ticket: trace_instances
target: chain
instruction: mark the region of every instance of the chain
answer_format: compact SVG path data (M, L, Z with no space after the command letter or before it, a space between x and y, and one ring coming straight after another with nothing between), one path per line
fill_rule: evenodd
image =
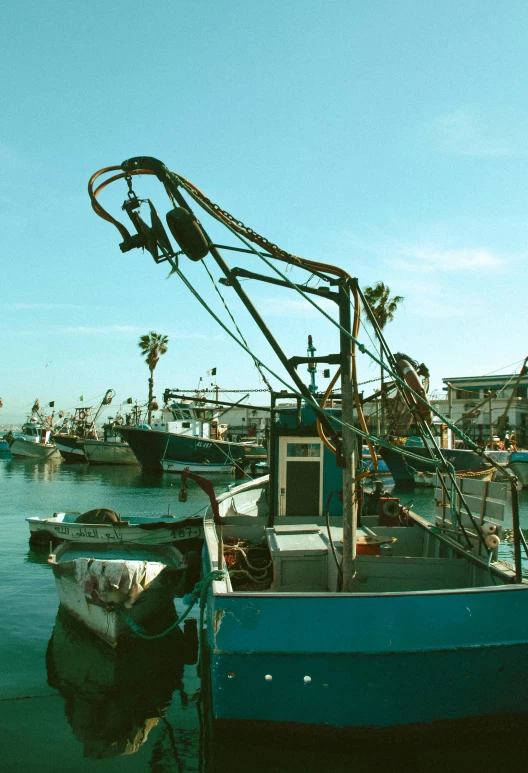
M266 389L229 389L225 390L220 390L228 393L266 393L270 390ZM217 389L208 389L210 388L202 389L200 388L199 390L195 389L178 389L172 390L182 393L187 393L194 394L198 391L201 393L215 393Z
M128 186L128 193L127 195L130 200L136 199L137 201L137 197L132 187L132 177L129 173L125 176L125 180Z
M280 257L300 264L302 262L301 258L285 251L251 228L247 226L240 220L213 202L198 189L185 179L174 173L171 173L193 198L198 199L217 214L222 219L228 221L233 228L252 241L260 246L275 257Z

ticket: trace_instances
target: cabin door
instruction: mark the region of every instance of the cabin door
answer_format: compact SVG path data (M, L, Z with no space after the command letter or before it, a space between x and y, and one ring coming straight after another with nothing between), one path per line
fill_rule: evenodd
M291 437L281 437L279 445L279 516L299 516L318 517L322 515L323 446L319 438Z

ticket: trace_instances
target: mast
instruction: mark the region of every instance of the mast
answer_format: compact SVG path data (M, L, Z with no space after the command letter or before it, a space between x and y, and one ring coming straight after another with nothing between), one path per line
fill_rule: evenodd
M174 270L178 271L177 256L183 253L194 261L200 261L209 253L223 275L220 283L231 287L253 319L298 390L298 400L304 399L314 410L327 436L334 443L337 465L343 469L343 572L344 576L343 589L346 593L352 589L355 575L356 551L356 523L354 477L355 469L355 446L353 426L354 400L352 378L352 331L350 302L351 278L344 270L327 264L302 259L281 250L248 228L249 239L271 251L270 256L296 266L323 280L328 286L314 288L303 285L304 292L312 293L338 304L341 330L339 353L316 358L311 339L307 358L287 356L267 326L239 280L241 276L289 288L296 286L284 280L253 273L241 268L229 268L219 250L224 245L216 245L199 222L179 188L183 184L185 191L200 205L210 211L213 206L197 189L191 189L190 184L169 171L159 160L149 157L134 157L126 161L119 167L122 171L106 182L125 177L129 188L128 198L123 206L137 231L132 237L125 227L105 212L97 200L97 193L108 183L103 183L93 192L93 184L99 175L119 168L108 168L93 175L89 183L89 194L96 213L116 226L123 238L120 248L124 252L137 247L146 247L157 263L169 259ZM181 252L175 253L159 217L150 203L152 225L148 226L139 216L140 202L132 188L132 176L137 174L155 174L164 186L175 208L168 213L166 218L169 229L181 248ZM340 366L342 385L342 415L343 427L340 437L325 411L318 403L312 391L315 387L315 375L312 371L320 361ZM305 385L296 370L301 363L308 363L312 376L311 389ZM225 224L240 231L246 228L217 207Z
M355 466L355 441L353 431L349 428L353 422L353 412L354 408L351 375L351 339L341 331L340 338L341 376L342 398L342 453L344 458L343 479L343 579L342 592L349 592L353 590L354 579L356 571L356 543L357 521L355 509L355 484L354 480ZM341 327L351 334L350 291L347 283L343 281L339 285L339 318Z
M315 380L317 365L313 359L316 349L313 343L312 335L308 335L308 341L307 354L310 359L309 360L307 369L310 376L310 382L309 389L312 394L316 394L318 389Z

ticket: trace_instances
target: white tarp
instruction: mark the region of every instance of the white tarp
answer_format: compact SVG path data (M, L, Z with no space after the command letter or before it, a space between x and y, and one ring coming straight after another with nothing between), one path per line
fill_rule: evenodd
M75 561L76 575L76 581L84 590L85 594L90 596L94 590L103 601L116 601L116 593L132 600L144 590L163 570L166 565L160 562L133 560L105 560L85 558L79 558Z

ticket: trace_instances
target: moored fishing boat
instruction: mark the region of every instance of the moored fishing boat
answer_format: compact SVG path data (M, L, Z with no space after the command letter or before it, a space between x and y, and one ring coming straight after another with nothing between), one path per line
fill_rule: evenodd
M113 545L97 544L88 546L84 543L62 542L48 560L54 573L59 600L63 607L95 634L112 646L116 646L119 640L131 635L134 628L138 626L149 632L173 604L173 600L178 584L186 567L181 551L170 545L140 545L120 544L117 548Z
M254 447L254 443L238 443L222 440L219 436L218 422L201 406L190 403L172 403L162 415L161 420L150 425L128 426L122 425L116 428L122 437L131 447L142 468L152 470L179 473L189 466L194 472L219 473L231 473L236 466L240 467L244 465L246 450Z
M528 701L517 677L521 659L528 653L528 583L522 579L516 586L513 569L496 558L509 487L468 478L464 483L474 519L483 524L483 539L465 512L461 514L464 531L440 502L435 525L397 507L380 507L378 515L363 515L356 531L356 572L350 593L340 592L340 569L343 564L343 518L336 505L325 518L323 502L336 484L333 464L317 438L301 428L297 438L287 426L275 425L275 483L262 479L244 484L218 497L205 518L206 571L224 570L223 576L214 581L207 602L207 639L214 717L219 720L309 724L324 727L384 727L528 710ZM299 481L318 468L322 489L308 498L300 494ZM490 486L485 500L476 491ZM350 701L350 695L361 695L361 701ZM469 555L464 533L473 547Z
M11 454L16 457L33 458L42 460L46 460L52 457L59 456L58 450L52 439L52 426L42 423L38 417L30 416L27 421L23 424L20 432L15 431L11 431L6 434L4 438L9 445Z
M118 430L119 426L112 422L103 425L103 438L86 438L79 441L88 462L95 465L125 465L138 466L138 461L128 442L122 437Z
M122 518L111 509L99 509L86 512L57 512L50 518L27 517L30 533L30 543L49 545L50 541L72 541L80 543L119 545L123 544L146 545L177 543L203 539L203 517L199 515L182 518L171 517L170 515L145 517L132 515Z
M83 444L84 440L93 439L98 439L96 423L104 407L110 405L115 394L114 390L108 388L94 417L90 406L81 406L76 408L73 416L64 417L62 426L53 435L53 440L64 460L68 463L86 463L88 460L84 452Z
M516 482L498 483L468 479L458 481L451 464L437 445L431 429L431 412L456 433L461 431L429 405L410 362L401 371L356 281L343 269L290 255L209 201L196 187L151 157L127 160L108 182L126 177L130 188L125 209L138 233L133 236L100 206L93 184L100 174L114 172L116 167L103 170L90 179L89 190L95 211L119 228L122 250L146 246L157 262L168 260L174 272L201 301L197 286L188 281L175 257L183 252L197 262L211 254L226 286L234 290L271 347L294 386L271 394L270 476L237 487L216 498L213 491L205 526L204 566L211 589L202 599L206 621L204 663L211 682L213 719L234 723L239 733L245 721L318 729L383 728L528 711L528 697L521 674L528 654L528 582L522 575L521 548L528 549L519 525ZM432 444L434 468L444 471L435 524L381 496L377 515L361 512L363 465L356 448L365 439L373 455L375 446L395 447L369 431L361 405L356 367L358 351L382 367L394 381L423 438ZM306 300L314 297L337 304L334 316L313 302L321 315L337 329L338 351L322 357L287 357L246 293L238 277L267 282L293 291ZM203 230L181 190L241 238L245 248L276 273L261 274L226 265L219 248ZM132 174L155 174L164 185L174 206L165 219L181 250L174 249L150 200L151 227L138 216L141 202L131 189ZM312 393L295 370L302 362L339 366L323 396ZM498 558L502 518L510 504L514 537L514 567ZM359 341L362 305L377 336L382 356ZM341 378L341 410L326 407L336 379ZM294 397L298 405L290 411L276 408L278 399ZM292 271L281 273L275 262L284 261ZM406 450L410 465L422 456ZM315 274L322 286L308 286ZM474 443L469 449L486 459ZM194 474L183 471L182 480Z
M434 472L436 465L434 460L439 458L434 449L424 446L425 445L414 445L398 448L382 448L379 453L386 464L395 483L400 485L413 486L416 482L416 473L429 475ZM477 472L486 470L486 464L481 456L471 449L441 449L444 456L456 471L464 471Z

